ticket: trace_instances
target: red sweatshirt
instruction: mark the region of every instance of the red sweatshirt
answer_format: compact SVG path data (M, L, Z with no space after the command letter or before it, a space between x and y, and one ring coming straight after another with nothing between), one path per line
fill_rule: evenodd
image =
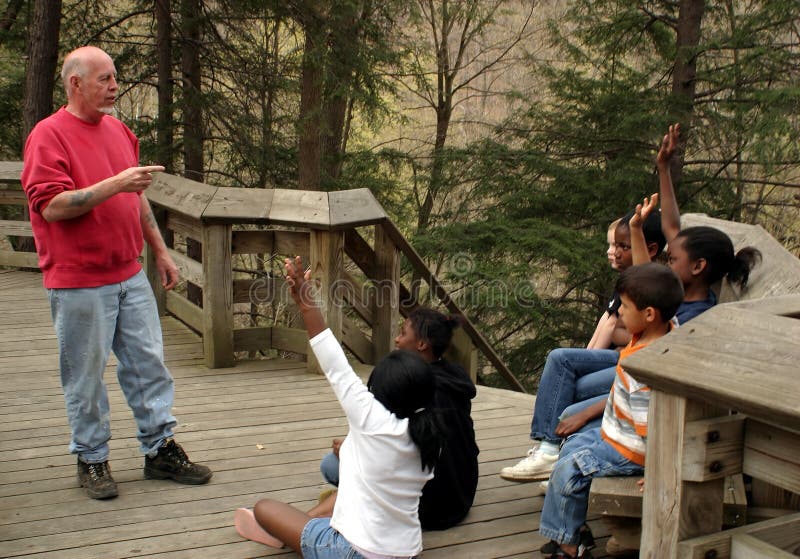
M143 247L143 237L140 220L140 196L136 193L118 193L79 217L47 223L41 214L53 197L64 191L77 190L93 185L130 167L138 165L138 140L124 124L114 117L105 116L96 124L85 122L61 108L58 112L39 122L28 137L25 148L22 184L29 202L31 223L46 288L65 288L94 287L119 282L129 278L141 269L138 259Z

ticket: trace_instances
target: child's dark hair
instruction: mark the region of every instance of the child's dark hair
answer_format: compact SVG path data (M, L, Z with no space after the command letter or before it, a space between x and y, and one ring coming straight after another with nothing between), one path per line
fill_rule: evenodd
M655 256L658 256L663 250L667 242L662 230L661 223L661 213L659 208L649 214L642 225L642 230L646 244L656 243L657 249ZM626 229L630 229L629 221L635 215L635 211L631 211L620 219L617 227L621 227Z
M702 259L706 261L705 281L709 285L713 284L727 276L728 280L741 288L745 288L749 278L750 271L761 259L761 252L753 247L744 247L734 255L734 248L731 239L723 232L715 228L707 226L695 226L681 230L673 242L682 239L684 249L692 261Z
M680 279L670 268L658 263L651 262L644 264L632 266L621 273L616 283L616 290L620 295L624 295L631 299L639 310L649 307L653 307L659 311L664 322L668 321L674 316L684 297L684 290Z
M435 380L429 364L416 353L402 350L394 350L381 360L374 368L367 383L368 388L379 402L389 411L400 419L409 418L409 435L420 450L422 469L432 469L438 459L444 440L443 428L433 407Z
M425 307L419 307L408 315L407 319L419 339L425 341L430 345L435 359L439 359L450 345L453 335L453 330L461 325L460 319L456 316L452 315L448 317L441 313L433 309Z

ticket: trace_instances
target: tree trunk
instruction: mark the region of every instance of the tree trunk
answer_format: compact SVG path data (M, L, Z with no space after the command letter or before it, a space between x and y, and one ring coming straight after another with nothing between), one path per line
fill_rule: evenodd
M298 156L299 172L299 188L303 190L319 190L321 179L321 141L320 137L322 106L322 70L323 48L319 29L312 25L305 25L304 29L305 33L305 41L302 66L299 126L299 152Z
M183 121L184 126L183 135L184 177L202 182L204 178L203 129L203 117L201 91L200 37L201 11L201 3L197 0L181 0L181 21L182 39L181 58ZM199 240L186 238L187 256L196 260L202 262L202 246ZM196 305L202 307L202 288L187 281L187 298Z
M61 17L61 0L37 0L33 3L27 43L28 64L26 71L23 105L23 143L35 125L53 112L53 93L58 60L58 45ZM33 237L20 237L14 245L17 250L31 252L36 251ZM29 208L25 204L23 212L24 219L29 221Z
M58 57L58 44L61 16L61 0L34 0L27 44L28 65L26 75L23 108L23 139L25 139L36 124L53 112L53 93Z
M328 73L329 78L325 84L323 118L321 139L322 185L331 185L339 178L344 150L344 137L349 104L355 72L353 62L357 57L362 24L369 15L369 2L366 3L359 18L356 3L344 2L337 6L330 20L331 31L329 43L330 47L327 59Z
M181 0L181 7L182 48L181 55L182 85L184 132L183 136L184 168L184 176L193 180L202 182L204 177L204 161L203 146L204 142L202 101L201 92L200 34L201 26L201 6L199 0Z
M677 102L678 108L677 120L684 123L684 130L688 131L693 112L696 87L696 74L697 48L700 40L702 19L704 12L705 0L680 0L677 26L676 57L673 74L672 92ZM681 180L683 163L682 158L674 157L671 162L671 173L674 184L678 184Z
M157 133L157 162L165 167L167 173L173 173L174 169L173 145L174 131L173 106L172 55L171 28L172 22L170 0L155 0L155 13L157 25L156 42L157 56L158 110Z

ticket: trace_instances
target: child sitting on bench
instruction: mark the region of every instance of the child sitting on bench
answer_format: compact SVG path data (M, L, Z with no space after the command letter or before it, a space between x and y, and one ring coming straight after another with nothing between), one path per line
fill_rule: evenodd
M605 409L601 427L576 434L567 439L562 448L550 479L541 516L540 533L551 540L540 549L544 558L592 558L591 554L581 543L581 529L586 520L589 488L593 477L642 474L644 468L649 398L649 388L635 380L623 369L624 359L666 334L673 328L671 320L684 297L680 279L668 268L656 262L631 267L622 273L615 287L621 298L620 317L632 335L632 340L620 355L615 378Z

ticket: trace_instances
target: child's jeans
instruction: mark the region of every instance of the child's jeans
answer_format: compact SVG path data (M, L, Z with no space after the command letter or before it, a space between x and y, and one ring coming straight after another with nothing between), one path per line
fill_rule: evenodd
M600 437L600 429L598 428L570 436L563 445L557 462L550 478L540 521L540 534L556 542L575 545L579 543L579 530L586 520L590 484L593 477L605 477L619 475L639 475L643 473L643 467L626 459Z
M548 354L538 388L531 425L530 438L536 440L543 440L559 444L562 438L554 434L559 421L559 417L568 406L601 395L608 395L616 374L616 365L619 359L619 353L613 350L592 350L581 348L556 348Z

